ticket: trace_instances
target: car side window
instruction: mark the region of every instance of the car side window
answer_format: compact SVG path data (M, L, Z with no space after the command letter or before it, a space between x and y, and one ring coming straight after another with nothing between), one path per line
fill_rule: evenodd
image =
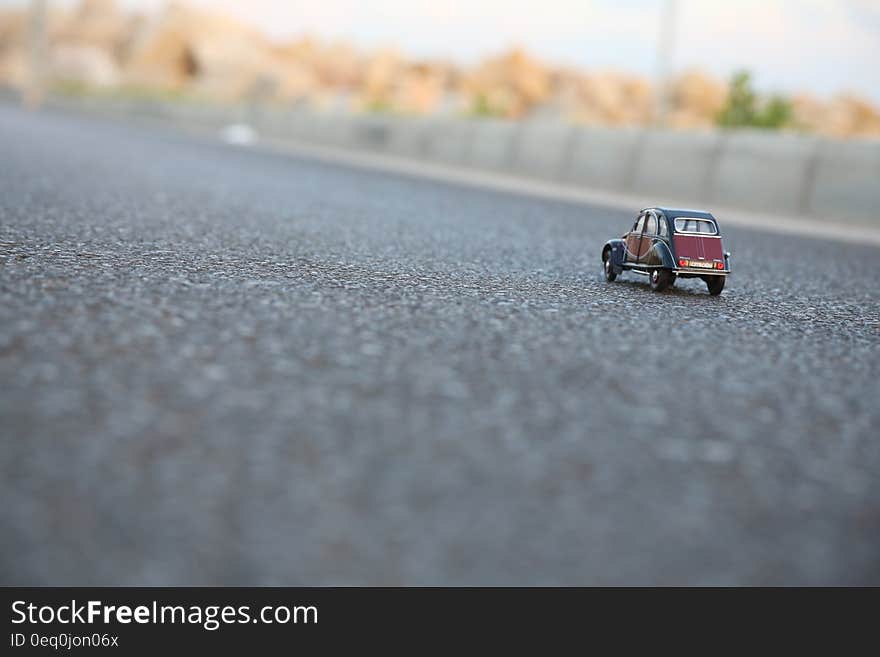
M658 218L658 234L662 237L668 237L669 235L668 225L665 218Z
M641 215L636 222L633 228L632 232L637 233L641 233L644 227L645 215Z
M645 233L653 235L657 233L657 217L653 214L648 214L647 219Z

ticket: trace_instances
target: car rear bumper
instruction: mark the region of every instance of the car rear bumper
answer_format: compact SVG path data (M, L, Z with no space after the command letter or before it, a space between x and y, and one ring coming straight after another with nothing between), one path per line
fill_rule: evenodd
M677 275L688 275L707 276L711 275L716 276L725 276L731 273L729 269L725 270L702 269L696 268L678 268L671 270Z

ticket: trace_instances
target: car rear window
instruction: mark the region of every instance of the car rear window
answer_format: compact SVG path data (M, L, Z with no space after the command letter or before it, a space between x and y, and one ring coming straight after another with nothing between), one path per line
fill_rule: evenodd
M675 219L675 232L684 233L709 234L713 235L717 232L714 222L706 219L687 217L679 217Z

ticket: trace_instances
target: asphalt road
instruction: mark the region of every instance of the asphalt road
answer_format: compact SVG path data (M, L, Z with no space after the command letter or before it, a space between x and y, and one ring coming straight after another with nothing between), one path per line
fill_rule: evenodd
M709 297L700 281L683 281L659 295L632 273L609 285L600 277L599 247L631 222L629 213L385 174L230 146L159 129L0 107L0 584L880 584L880 249L725 227L735 272L721 298Z

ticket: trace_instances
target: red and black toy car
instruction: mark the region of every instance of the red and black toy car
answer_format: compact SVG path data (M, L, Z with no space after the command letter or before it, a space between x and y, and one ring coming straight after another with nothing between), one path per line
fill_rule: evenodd
M724 288L726 277L730 272L729 261L730 253L723 250L718 222L710 212L659 208L648 208L641 211L631 229L622 238L608 241L603 247L602 258L606 281L613 281L625 270L648 276L653 290L661 291L672 285L677 278L700 278L705 281L711 295L719 295Z

